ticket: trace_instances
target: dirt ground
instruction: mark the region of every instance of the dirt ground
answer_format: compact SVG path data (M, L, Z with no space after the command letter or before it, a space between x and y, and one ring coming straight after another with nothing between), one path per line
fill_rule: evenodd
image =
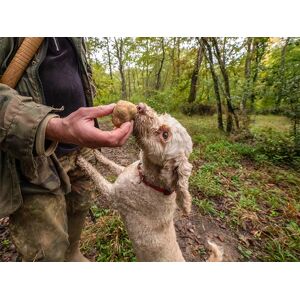
M223 224L220 219L201 215L198 208L193 205L191 214L188 216L182 216L179 210L176 215L175 223L178 240L181 249L186 260L191 262L196 261L205 261L209 256L210 252L207 241L212 241L223 248L224 254L224 261L239 261L243 260L237 248L238 242L238 236ZM133 138L132 138L121 148L103 148L102 153L110 159L120 164L125 166L130 164L138 159L139 150L134 142ZM9 230L9 222L8 218L0 219L0 261L18 261L19 258L10 237ZM101 199L99 205L107 206L105 199ZM102 124L102 128L109 129L111 125ZM90 217L88 217L88 222L91 223Z

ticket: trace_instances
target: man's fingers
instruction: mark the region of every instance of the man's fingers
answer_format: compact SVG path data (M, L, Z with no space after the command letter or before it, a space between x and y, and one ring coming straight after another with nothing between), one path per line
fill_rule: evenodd
M121 142L124 143L130 134L132 130L132 123L128 122L122 124L120 128L115 129L112 131L102 131L99 129L95 127L89 128L89 132L86 135L89 139L88 143L93 145L94 148L98 148L102 146L111 147L117 147L122 145Z
M125 122L118 128L114 129L111 133L113 140L117 141L117 144L118 146L123 144L131 133L132 131L133 126L131 122Z
M81 108L78 110L82 115L90 118L93 119L95 118L104 116L109 115L113 112L115 105L113 102L112 104L100 106L94 107L85 107Z
M109 115L113 112L114 109L116 104L113 103L108 105L102 106L98 106L98 111L95 117L100 117L104 116Z
M131 134L133 130L133 121L129 122L131 123L131 126L128 132L120 141L120 145L123 145L127 140Z

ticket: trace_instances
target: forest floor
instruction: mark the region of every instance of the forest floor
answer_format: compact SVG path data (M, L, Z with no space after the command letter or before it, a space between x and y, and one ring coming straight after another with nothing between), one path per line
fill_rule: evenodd
M193 198L192 212L188 217L184 217L178 212L175 222L178 241L186 261L205 261L209 255L209 249L207 241L211 240L224 248L224 261L300 261L300 184L299 171L297 167L280 163L281 156L273 156L261 150L255 141L243 141L228 137L216 130L216 119L212 117L186 116L177 113L176 118L186 127L192 137L194 144L194 149L190 159L193 165L193 171L190 181L190 188ZM89 215L87 219L87 225L83 233L81 247L85 255L93 261L135 261L131 243L118 213L110 209L107 200L100 197L98 203L91 208L95 217L95 224ZM289 123L286 118L275 116L257 116L252 119L251 130L253 134L265 134L268 139L278 139L277 133L284 135L289 132ZM138 159L138 149L132 137L122 148L104 148L103 153L109 158L123 165L128 165ZM0 224L0 261L11 261L16 259L17 255L14 247L10 239L8 228L8 219L1 219ZM111 128L109 119L103 119L101 127L107 129ZM115 177L106 172L105 176L113 182Z

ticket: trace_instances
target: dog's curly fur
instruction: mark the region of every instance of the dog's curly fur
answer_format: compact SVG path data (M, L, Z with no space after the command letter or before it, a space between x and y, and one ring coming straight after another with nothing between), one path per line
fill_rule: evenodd
M123 219L137 257L138 261L184 261L181 251L177 242L173 219L177 203L184 213L189 213L191 208L191 196L188 190L188 180L193 166L187 161L192 149L192 140L186 130L178 121L167 114L159 115L146 105L140 104L138 113L135 119L134 132L137 142L141 149L140 160L125 168L114 163L103 156L100 152L96 151L97 160L104 165L108 166L118 177L113 184L109 183L99 172L83 159L79 157L77 163L92 177L100 191L111 199L114 206L120 213ZM175 191L168 196L142 183L138 170L138 166L141 161L141 171L149 183L167 189Z

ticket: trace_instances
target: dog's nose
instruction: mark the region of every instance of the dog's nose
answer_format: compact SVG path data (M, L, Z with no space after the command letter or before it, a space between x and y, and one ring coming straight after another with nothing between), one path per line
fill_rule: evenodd
M137 110L139 114L144 114L146 111L146 105L142 103L139 103L137 106Z

